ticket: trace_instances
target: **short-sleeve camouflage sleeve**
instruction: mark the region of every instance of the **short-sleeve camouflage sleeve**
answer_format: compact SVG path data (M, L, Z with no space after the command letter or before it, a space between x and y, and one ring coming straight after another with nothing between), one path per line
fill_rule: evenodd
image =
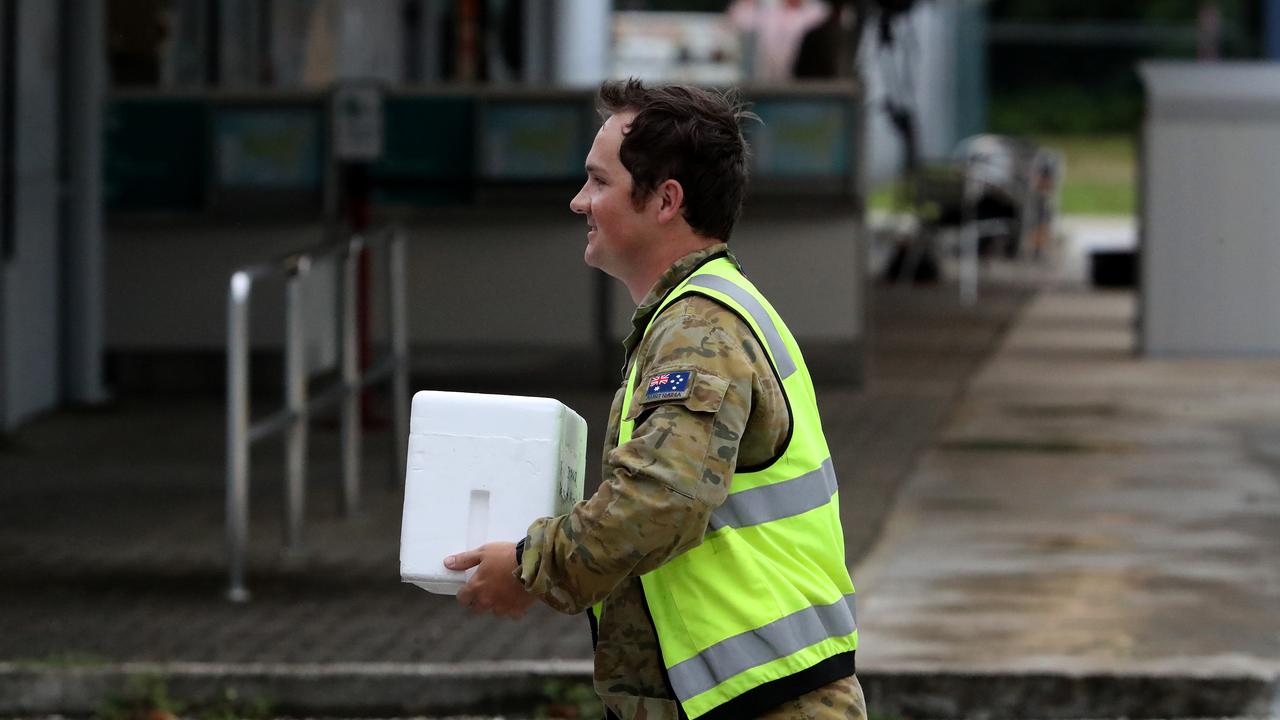
M752 410L752 392L758 370L744 349L738 328L725 325L742 321L706 298L683 298L662 312L637 348L638 382L627 418L636 421L631 439L608 452L600 489L563 516L539 519L530 527L519 572L526 587L559 611L579 612L606 597L624 577L646 573L701 542L712 511L725 500L736 462L739 443ZM668 392L649 392L660 376L674 376L680 381Z

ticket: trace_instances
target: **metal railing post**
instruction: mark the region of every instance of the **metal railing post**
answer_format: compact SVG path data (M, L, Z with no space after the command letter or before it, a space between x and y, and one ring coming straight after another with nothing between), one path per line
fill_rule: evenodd
M357 282L360 257L364 249L364 241L359 235L351 239L344 263L342 295L341 343L342 370L341 431L343 476L342 481L342 511L350 516L358 511L360 502L360 486L359 482L361 441L360 393L361 389L357 333Z
M290 417L286 437L285 534L285 554L296 558L303 554L303 523L305 512L306 470L308 433L307 378L305 355L305 322L303 286L309 276L311 265L310 258L304 255L297 258L287 279L286 296L286 325L285 370L286 410Z
M388 245L388 280L390 319L390 337L393 360L392 381L392 404L394 441L391 445L393 456L391 466L393 475L391 479L393 487L400 487L405 481L408 446L410 402L409 391L409 364L406 293L406 253L404 233L398 228L393 230Z
M342 482L341 507L348 516L359 511L362 434L360 400L365 387L387 381L391 387L395 432L392 469L398 484L404 480L409 418L408 351L404 239L401 231L395 230L370 238L386 244L390 357L363 369L359 352L358 283L360 262L368 244L361 236L297 253L279 261L246 266L232 274L228 298L227 345L227 381L226 514L229 575L228 597L235 602L246 602L250 596L245 582L249 538L250 452L253 444L282 432L285 436L285 465L284 532L287 557L302 555L307 485L307 452L310 419L317 409L338 405L341 417ZM282 410L252 421L249 367L249 308L254 280L282 275L285 279L285 402ZM341 257L342 261L340 316L340 379L311 396L309 368L306 359L306 300L304 290L318 257Z
M238 271L231 278L228 299L227 404L227 483L226 506L227 538L229 557L229 581L228 598L234 602L246 602L250 597L245 584L245 571L248 536L249 508L248 486L249 480L248 448L249 442L248 331L249 321L247 307L252 285L251 275Z
M980 265L980 235L978 225L979 221L977 206L981 193L981 184L971 176L973 171L970 163L965 166L961 205L961 259L959 285L961 303L967 306L977 302Z

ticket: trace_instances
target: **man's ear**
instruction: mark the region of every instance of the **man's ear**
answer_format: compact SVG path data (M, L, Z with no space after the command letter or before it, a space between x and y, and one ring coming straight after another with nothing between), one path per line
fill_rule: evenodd
M658 221L664 223L679 217L683 217L682 210L684 203L683 189L679 182L669 178L661 183L656 189L656 194L658 198Z

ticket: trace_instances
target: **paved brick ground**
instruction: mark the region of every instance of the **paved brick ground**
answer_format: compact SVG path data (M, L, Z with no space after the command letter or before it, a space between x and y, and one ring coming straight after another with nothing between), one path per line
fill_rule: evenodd
M472 619L451 600L398 583L400 495L387 484L389 444L385 435L366 438L365 510L351 521L337 515L337 436L331 424L316 422L311 441L312 478L307 530L310 554L301 561L281 557L281 447L271 444L255 447L250 587L255 599L245 606L224 601L223 408L217 398L129 400L101 412L63 412L32 424L0 445L0 659L58 664L114 660L269 662L449 661L588 657L587 621L541 609L519 623ZM1012 286L990 289L976 308L960 308L951 289L875 289L867 385L861 388L819 387L819 398L842 487L842 505L849 557L854 564L866 554L902 480L924 450L962 388L1030 293ZM611 394L530 387L528 394L555 394L589 420L593 448L599 443Z

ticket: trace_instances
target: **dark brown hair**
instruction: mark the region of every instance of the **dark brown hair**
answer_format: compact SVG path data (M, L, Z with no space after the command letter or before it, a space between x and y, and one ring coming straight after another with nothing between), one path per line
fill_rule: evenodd
M602 84L598 93L601 115L635 111L635 117L624 133L620 149L620 160L633 178L632 200L638 209L649 199L659 185L669 178L679 182L684 192L684 217L694 231L702 236L727 241L741 210L747 182L748 148L740 127L742 119L759 119L747 111L735 92L717 93L693 87L676 85L648 88L639 80L633 78L625 81L610 81Z

